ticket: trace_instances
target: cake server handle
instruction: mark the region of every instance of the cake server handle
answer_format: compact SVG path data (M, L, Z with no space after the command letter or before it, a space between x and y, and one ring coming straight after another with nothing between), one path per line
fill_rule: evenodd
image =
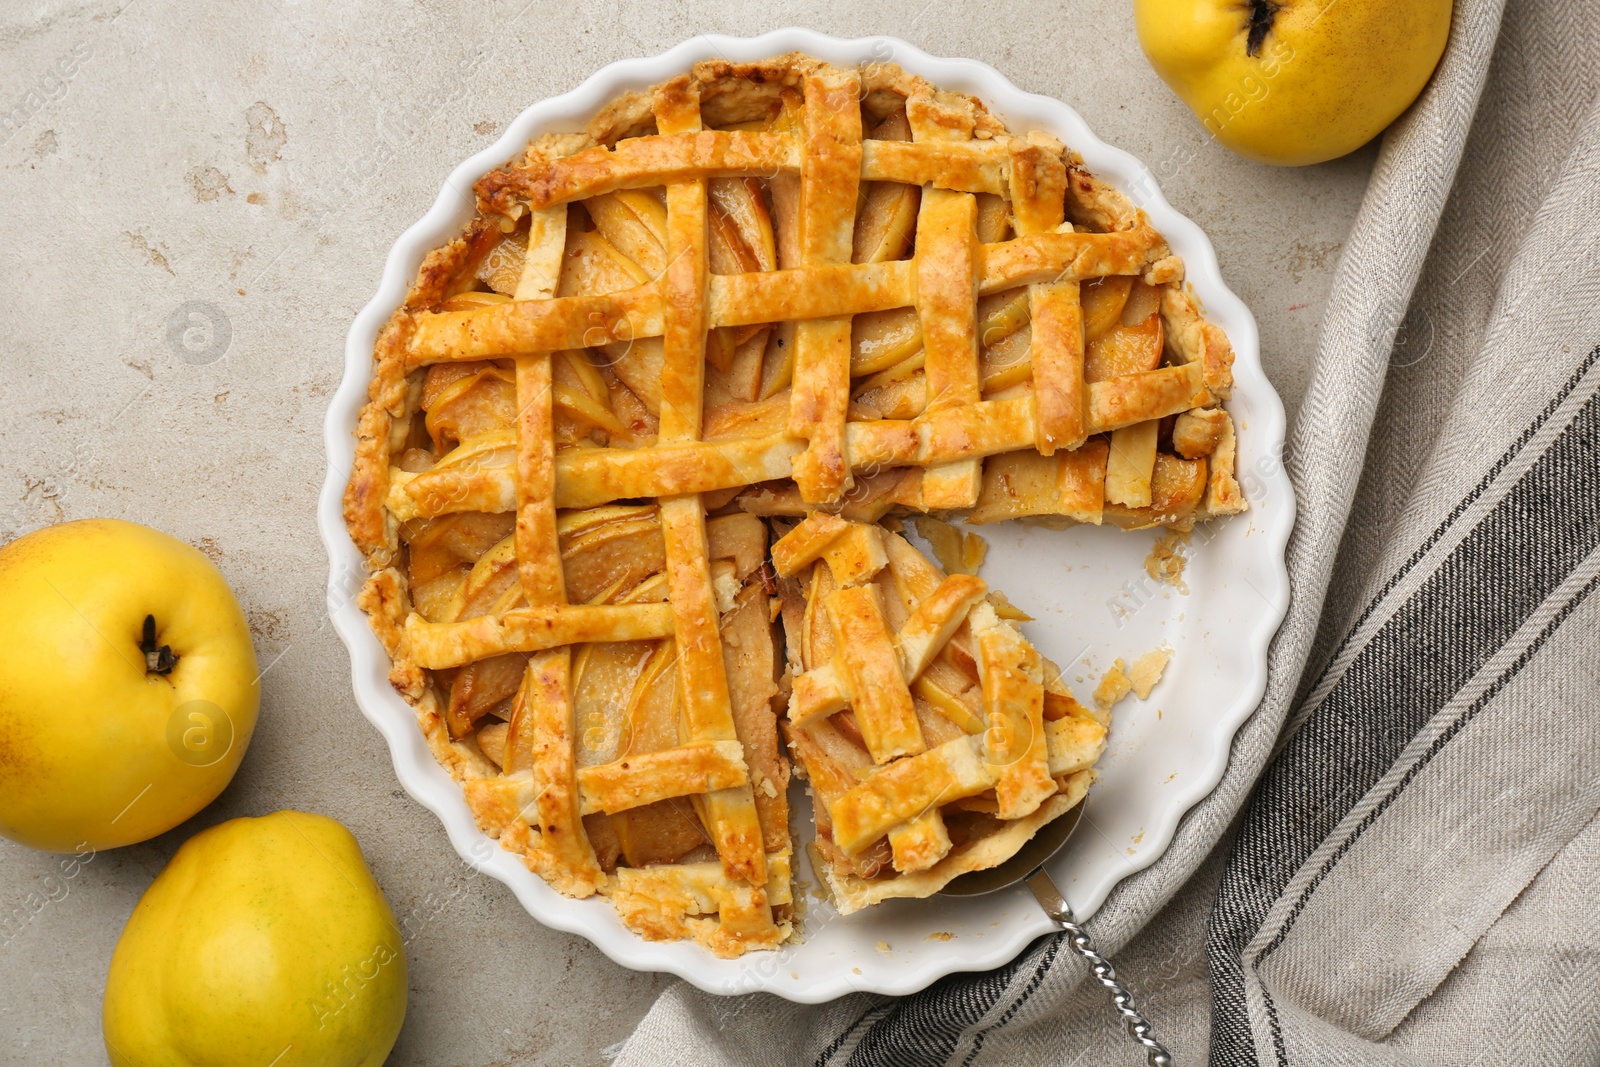
M1065 932L1072 947L1089 965L1094 978L1110 992L1114 1009L1122 1019L1131 1038L1144 1048L1148 1067L1173 1067L1173 1056L1154 1036L1153 1027L1134 1005L1132 994L1118 981L1113 965L1095 949L1090 935L1077 922L1072 910L1042 866L1026 878L1025 883L1049 918Z

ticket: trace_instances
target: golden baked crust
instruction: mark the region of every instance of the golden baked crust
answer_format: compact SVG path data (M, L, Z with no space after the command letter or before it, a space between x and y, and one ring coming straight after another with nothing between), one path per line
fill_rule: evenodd
M891 897L927 897L958 875L1005 861L1042 825L1081 800L1106 741L1107 724L1072 698L1057 669L1030 645L989 599L987 584L973 575L945 574L893 529L851 522L818 511L788 530L771 549L781 588L791 671L784 732L810 787L816 817L815 862L842 914Z
M893 895L927 895L957 873L1000 861L1086 790L1104 733L970 575L943 575L879 520L903 512L1180 528L1245 507L1233 470L1231 348L1182 283L1182 265L1140 212L1047 133L1012 134L974 98L942 91L888 63L846 70L795 53L755 63L706 62L646 92L619 96L580 133L546 135L476 185L479 213L459 238L428 256L411 291L380 334L344 513L373 574L360 597L438 759L460 780L479 823L563 894L609 896L629 926L649 938L694 938L722 956L775 946L791 935L791 847L778 716L810 777L830 886L844 911ZM782 606L789 645L782 670L773 622ZM831 782L828 759L864 778Z

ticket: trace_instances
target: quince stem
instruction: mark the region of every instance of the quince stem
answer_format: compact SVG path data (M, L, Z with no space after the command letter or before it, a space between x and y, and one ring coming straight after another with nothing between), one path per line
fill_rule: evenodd
M140 647L145 657L147 671L163 675L169 674L177 662L177 658L168 645L156 646L156 622L153 615L147 615L144 621L142 639Z
M1273 0L1248 0L1249 13L1248 18L1247 55L1253 58L1258 56L1262 43L1272 28L1281 5Z

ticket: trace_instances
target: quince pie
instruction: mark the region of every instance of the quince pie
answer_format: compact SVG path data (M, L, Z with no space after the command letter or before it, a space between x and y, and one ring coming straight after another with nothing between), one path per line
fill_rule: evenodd
M787 789L791 769L808 779L816 816L815 866L845 913L892 896L927 896L962 872L995 865L1084 796L1107 731L1018 630L1022 615L973 575L942 571L900 534L899 514L1175 527L1242 510L1229 415L1232 349L1182 284L1182 265L1140 213L1047 133L1012 134L975 99L941 91L888 63L844 70L796 53L749 65L716 61L607 106L582 133L546 135L476 185L478 213L460 238L428 255L405 302L382 331L345 506L350 533L373 571L360 597L438 759L461 782L478 822L562 894L608 896L628 927L651 939L694 938L723 957L780 944L795 930Z

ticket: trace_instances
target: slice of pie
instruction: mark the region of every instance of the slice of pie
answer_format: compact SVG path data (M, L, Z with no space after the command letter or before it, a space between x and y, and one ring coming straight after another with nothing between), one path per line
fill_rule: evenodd
M896 532L898 515L1182 527L1245 507L1234 472L1231 347L1182 282L1183 266L1138 210L1045 133L1012 134L974 98L942 91L888 63L849 70L793 54L747 65L712 60L660 86L613 100L582 133L546 135L476 185L478 213L459 238L432 253L381 335L345 507L349 531L373 571L360 599L393 662L391 681L413 705L437 758L460 780L480 824L562 894L609 897L626 923L647 938L694 938L722 956L778 945L794 931L784 732L814 795L819 865L842 911L892 896L927 896L956 873L994 864L1084 795L1105 732L1018 631L1017 613L973 576L942 573Z
M810 787L816 820L815 861L844 915L891 897L926 897L959 875L1007 860L1040 826L1070 809L1084 797L1107 738L1107 722L1078 703L1063 683L1059 669L1035 650L1016 627L1018 612L976 576L944 573L890 526L855 523L818 511L791 528L771 548L779 582L788 655L788 694L784 731Z

